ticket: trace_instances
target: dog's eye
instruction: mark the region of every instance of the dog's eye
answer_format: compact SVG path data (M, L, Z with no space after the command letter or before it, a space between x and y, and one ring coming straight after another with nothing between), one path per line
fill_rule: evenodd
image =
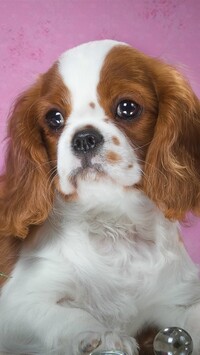
M64 125L64 119L62 115L58 110L54 109L52 109L46 114L45 118L48 125L52 130L56 131L63 127Z
M124 120L131 120L138 117L141 114L142 110L141 106L135 102L131 100L125 99L127 100L122 100L118 105L116 110L116 114L118 118L120 118Z

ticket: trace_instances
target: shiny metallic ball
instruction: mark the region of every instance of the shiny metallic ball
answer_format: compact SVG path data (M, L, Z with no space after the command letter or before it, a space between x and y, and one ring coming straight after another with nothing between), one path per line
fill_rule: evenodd
M193 345L191 336L184 330L180 328L176 327L170 327L162 330L157 334L154 340L153 345L155 355L187 355L192 354L193 349Z
M101 351L94 351L89 355L127 355L125 352L116 350L105 350Z

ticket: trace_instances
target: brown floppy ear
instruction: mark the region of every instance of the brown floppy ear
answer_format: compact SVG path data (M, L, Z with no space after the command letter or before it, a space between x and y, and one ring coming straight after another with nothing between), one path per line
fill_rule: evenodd
M148 196L158 204L168 218L182 220L188 210L192 211L197 214L200 214L200 102L185 79L173 68L161 62L155 60L153 63L153 78L158 99L159 107L159 111L153 139L148 150L144 172L146 177L144 183L144 188Z
M0 236L6 236L13 235L24 239L28 233L30 225L34 225L42 223L47 217L51 208L53 195L52 191L50 187L49 178L50 168L47 154L38 123L37 110L40 95L42 76L33 87L20 96L16 104L11 115L8 128L8 145L6 161L5 174L0 177Z

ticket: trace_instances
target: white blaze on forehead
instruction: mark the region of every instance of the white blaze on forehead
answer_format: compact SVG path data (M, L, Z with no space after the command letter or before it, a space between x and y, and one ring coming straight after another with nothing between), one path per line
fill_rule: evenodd
M121 44L123 43L111 40L103 40L101 41L96 41L87 43L74 48L64 53L60 58L58 67L64 83L70 91L72 100L72 109L76 111L83 107L85 105L91 102L97 103L97 86L99 82L100 73L105 59L107 55L112 48L117 45Z

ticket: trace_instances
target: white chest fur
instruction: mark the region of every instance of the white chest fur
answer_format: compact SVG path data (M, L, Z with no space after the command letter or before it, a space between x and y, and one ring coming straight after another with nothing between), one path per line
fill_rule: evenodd
M131 322L132 318L137 316L146 305L146 312L156 303L156 288L162 273L168 268L172 267L171 263L177 259L177 238L175 234L170 243L165 234L174 234L176 226L161 218L158 224L157 214L153 212L156 207L147 204L141 219L140 212L141 205L134 212L135 218L131 219L128 213L124 213L124 209L109 211L104 211L96 209L85 211L77 204L68 205L67 213L55 212L51 219L41 228L32 241L27 243L19 263L19 269L23 264L24 269L30 268L30 260L32 260L31 282L26 281L27 293L33 286L33 280L38 285L34 286L42 292L46 290L45 294L64 307L78 307L88 311L107 326L119 324L120 329ZM165 284L168 290L169 285Z

